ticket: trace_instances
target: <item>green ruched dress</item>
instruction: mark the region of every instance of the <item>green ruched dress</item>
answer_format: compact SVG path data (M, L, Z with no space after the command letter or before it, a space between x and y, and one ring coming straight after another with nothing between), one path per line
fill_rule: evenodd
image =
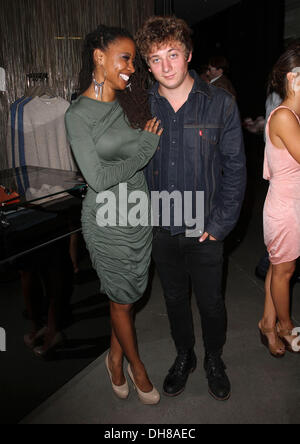
M114 226L99 226L97 219L98 212L107 201L97 203L99 193L106 191L112 192L116 198L117 222L119 217L119 203L124 206L124 202L119 202L119 183L127 184L127 192L142 191L149 197L146 181L142 170L148 163L155 153L159 142L159 136L145 131L135 130L130 127L122 109L118 102L100 102L81 95L69 108L65 118L68 137L75 157L79 167L88 185L88 191L83 203L82 216L82 223L83 235L94 267L101 281L101 290L114 302L121 304L132 304L142 297L147 286L152 244L152 232L151 223L147 226L138 225ZM151 222L150 199L146 209L147 214L140 215L142 219L146 218ZM128 204L128 214L134 205Z

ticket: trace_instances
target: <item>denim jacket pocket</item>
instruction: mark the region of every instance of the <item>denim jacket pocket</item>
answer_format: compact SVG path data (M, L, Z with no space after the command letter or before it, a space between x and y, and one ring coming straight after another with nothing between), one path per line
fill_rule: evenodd
M223 127L220 125L210 124L212 125L206 124L188 124L183 127L186 129L192 129L196 130L199 134L200 140L202 139L204 141L209 142L209 144L214 145L218 145L220 140L221 135L221 131Z

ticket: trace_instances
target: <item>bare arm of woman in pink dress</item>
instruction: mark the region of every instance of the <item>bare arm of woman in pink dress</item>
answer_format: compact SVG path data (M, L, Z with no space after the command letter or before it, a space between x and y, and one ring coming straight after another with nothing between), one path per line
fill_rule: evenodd
M300 164L300 122L292 111L280 107L274 114L270 122L270 136L272 144L279 149L287 149L293 158ZM290 73L287 75L289 82L293 83L296 79L294 86L294 94L299 96L299 103L297 113L300 118L300 76L295 77L295 73ZM282 105L289 106L289 98Z

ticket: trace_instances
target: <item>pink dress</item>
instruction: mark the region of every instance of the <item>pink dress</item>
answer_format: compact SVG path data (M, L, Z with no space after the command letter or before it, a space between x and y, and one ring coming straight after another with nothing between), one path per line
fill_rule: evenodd
M289 109L296 116L300 126L300 120L294 111L284 106L281 106L273 111L268 121L267 128L267 137L265 153L264 170L264 179L269 180L270 185L264 208L264 235L265 241L270 257L271 263L275 265L296 260L300 255L300 165L290 154L287 149L280 149L275 147L270 140L269 131L269 125L271 117L277 109L282 108Z

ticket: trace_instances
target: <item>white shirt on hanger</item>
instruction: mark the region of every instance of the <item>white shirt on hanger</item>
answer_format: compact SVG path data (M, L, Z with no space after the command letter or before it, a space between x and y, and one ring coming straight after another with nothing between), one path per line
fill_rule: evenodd
M66 112L70 105L68 102L60 97L51 98L43 97L36 97L24 106L24 135L25 157L27 165L71 171L77 171L76 165L67 139L64 118Z

